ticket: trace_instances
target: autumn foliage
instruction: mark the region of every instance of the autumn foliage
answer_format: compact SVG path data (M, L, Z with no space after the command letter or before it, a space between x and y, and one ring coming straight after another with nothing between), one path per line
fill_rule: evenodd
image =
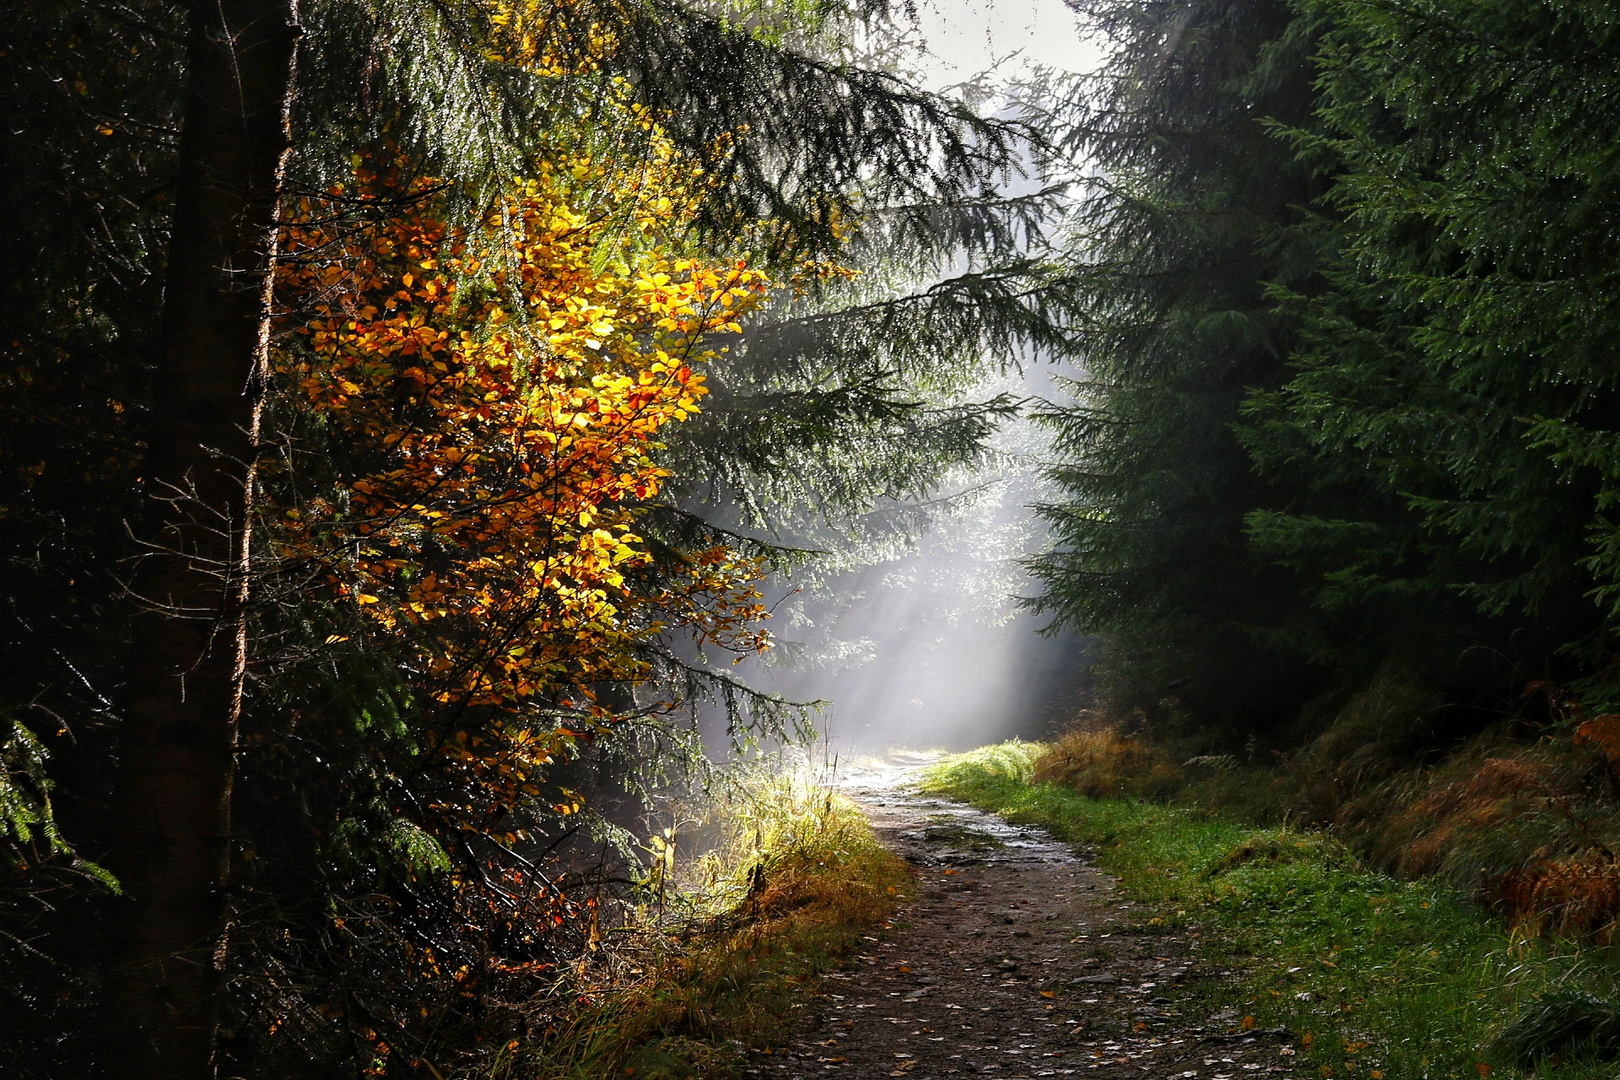
M604 894L581 866L560 864L550 842L585 800L557 776L582 745L680 709L680 690L667 681L670 638L685 634L722 657L767 649L755 560L716 542L685 546L642 526L668 475L659 462L661 432L702 408L705 363L766 294L770 282L745 260L705 260L680 246L680 227L702 185L666 146L648 162L559 155L471 222L458 220L446 187L404 175L405 161L359 170L352 186L304 202L286 233L276 299L286 312L273 351L280 453L264 465L263 531L271 547L262 604L301 614L306 686L326 664L337 690L291 701L279 722L307 735L249 728L244 737L254 776L336 769L342 778L303 828L327 859L329 910L305 915L305 935L337 941L351 961L341 1002L300 966L326 954L278 927L242 929L236 956L263 970L300 970L307 997L285 996L250 1021L308 1046L360 1029L369 1054L413 1060L420 1037L481 1041L524 1029L511 1011L498 1023L479 1012L542 991L596 944Z
M1160 796L1172 793L1185 777L1163 750L1144 737L1124 734L1118 727L1100 718L1083 715L1051 743L1035 765L1035 782L1060 784L1093 798Z
M596 698L605 683L642 683L649 673L641 648L667 631L685 627L726 650L763 650L754 563L723 547L654 553L636 526L639 508L656 495L666 474L655 461L659 430L695 412L705 391L700 366L713 354L705 336L740 329L737 320L763 296L767 281L744 263L714 265L671 253L661 242L681 209L657 180L668 160L630 180L583 159L548 169L502 203L474 236L453 234L438 216L430 187L363 173L362 198L408 196L411 209L361 233L339 234L311 224L293 228L290 247L298 256L278 284L286 303L310 310L278 354L280 371L342 449L335 487L285 508L276 527L282 558L317 563L333 598L358 607L376 632L406 644L437 714L440 751L475 771L492 768L522 788L525 775L614 718ZM605 193L606 205L579 206L583 193ZM471 716L483 718L476 736L464 730Z
M1606 808L1610 814L1594 813L1592 807L1572 807L1575 795L1551 791L1542 783L1545 800L1570 820L1579 842L1526 866L1500 874L1489 883L1486 898L1524 930L1568 938L1590 938L1610 946L1620 939L1620 861L1608 842L1607 818L1612 812L1612 803ZM1586 715L1578 710L1577 701L1571 741L1573 748L1584 755L1589 772L1602 772L1603 788L1611 797L1620 787L1620 714Z

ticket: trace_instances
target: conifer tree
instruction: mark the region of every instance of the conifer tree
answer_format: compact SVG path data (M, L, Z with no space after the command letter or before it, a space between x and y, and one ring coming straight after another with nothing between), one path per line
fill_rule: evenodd
M1613 502L1614 366L1607 356L1615 330L1611 263L1619 235L1608 212L1615 136L1613 30L1606 12L1587 4L1320 4L1311 8L1332 26L1321 47L1322 92L1316 128L1292 133L1302 156L1334 181L1323 222L1311 231L1323 254L1326 287L1311 295L1279 293L1304 328L1291 381L1250 404L1255 458L1270 474L1308 478L1292 512L1255 514L1250 525L1263 552L1306 571L1321 604L1375 610L1400 625L1469 621L1459 646L1487 643L1516 659L1520 676L1565 678L1599 672L1612 645L1615 552L1607 511Z
M1254 389L1282 382L1294 330L1266 296L1266 284L1296 272L1295 251L1275 238L1312 197L1309 174L1271 133L1269 123L1304 123L1312 101L1309 23L1280 2L1155 2L1085 4L1084 12L1107 37L1113 51L1100 74L1074 83L1058 114L1070 144L1097 172L1080 199L1062 288L1076 317L1069 354L1084 373L1068 385L1071 398L1043 412L1062 462L1052 473L1065 497L1040 509L1052 528L1054 548L1031 562L1042 589L1032 606L1062 626L1102 638L1108 703L1124 713L1139 707L1158 720L1185 715L1218 735L1277 725L1319 682L1322 673L1297 643L1310 635L1292 574L1255 558L1245 536L1245 516L1285 500L1288 491L1255 476L1234 429L1242 403Z

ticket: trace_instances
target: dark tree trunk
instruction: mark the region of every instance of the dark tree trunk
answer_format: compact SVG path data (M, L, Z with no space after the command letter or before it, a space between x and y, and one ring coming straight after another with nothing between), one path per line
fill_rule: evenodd
M244 662L250 508L266 358L271 277L298 30L296 0L198 0L191 8L189 79L155 383L149 461L143 477L155 510L137 531L154 548L138 569L133 588L147 610L140 616L124 724L119 797L122 838L113 861L128 897L111 984L117 1076L130 1080L198 1080L211 1075L222 984L232 777Z

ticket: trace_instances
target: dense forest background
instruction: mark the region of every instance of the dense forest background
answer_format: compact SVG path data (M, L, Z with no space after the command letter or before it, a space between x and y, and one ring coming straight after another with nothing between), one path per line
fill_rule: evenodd
M1078 214L1078 343L1088 375L1047 417L1072 462L1060 475L1069 496L1046 508L1061 545L1036 561L1044 609L1108 638L1111 702L1174 725L1177 715L1229 749L1249 735L1287 746L1377 678L1440 695L1431 722L1459 734L1518 711L1508 703L1533 679L1570 687L1598 714L1609 707L1613 617L1609 459L1613 365L1602 358L1608 316L1604 106L1609 20L1600 6L1383 4L1089 5L1088 11L1118 44L1107 70L1062 114L1101 172Z
M1596 800L1620 758L1613 648L1620 607L1617 220L1616 18L1604 3L1426 0L1072 0L1100 70L935 94L904 73L905 11L882 3L304 2L88 4L49 0L5 22L0 366L0 1068L16 1076L408 1076L474 1066L561 1021L635 867L606 797L714 776L697 718L720 716L736 752L806 736L814 711L749 685L732 662L770 649L770 607L804 582L832 586L920 532L952 486L997 465L997 430L1032 413L1049 437L1045 545L1028 553L1030 608L1095 658L1082 721L1221 769L1320 765L1307 809L1331 821L1413 763L1443 764L1484 739L1557 743L1526 776ZM1045 402L988 389L1023 364L1073 371ZM1542 860L1598 858L1569 829L1543 844Z

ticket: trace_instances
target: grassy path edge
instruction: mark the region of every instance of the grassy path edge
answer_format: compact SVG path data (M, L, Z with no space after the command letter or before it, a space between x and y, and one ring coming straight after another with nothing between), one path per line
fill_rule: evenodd
M741 787L716 811L725 837L703 863L709 879L695 896L683 887L672 891L670 902L683 901L693 908L687 917L658 926L653 919L618 947L620 969L637 962L633 972L608 979L538 1040L515 1042L478 1080L720 1080L741 1075L752 1052L770 1054L803 1019L826 971L839 965L865 935L881 927L915 889L909 864L879 843L862 809L805 774L784 774Z
M1119 879L1134 908L1120 915L1138 930L1188 939L1204 975L1177 1004L1191 1020L1230 1014L1234 1028L1287 1026L1296 1037L1278 1058L1291 1075L1399 1080L1476 1080L1494 1075L1589 1080L1614 1076L1614 1062L1598 1060L1578 1014L1562 1046L1550 1021L1560 1005L1616 997L1615 965L1608 955L1514 937L1502 922L1434 882L1403 882L1369 869L1326 832L1255 827L1143 801L1090 799L1058 786L1032 783L1039 744L1013 742L943 759L924 773L923 791L965 801L1015 822L1040 825L1063 840L1091 849L1098 865ZM1515 1040L1526 1035L1537 1068L1520 1068Z

